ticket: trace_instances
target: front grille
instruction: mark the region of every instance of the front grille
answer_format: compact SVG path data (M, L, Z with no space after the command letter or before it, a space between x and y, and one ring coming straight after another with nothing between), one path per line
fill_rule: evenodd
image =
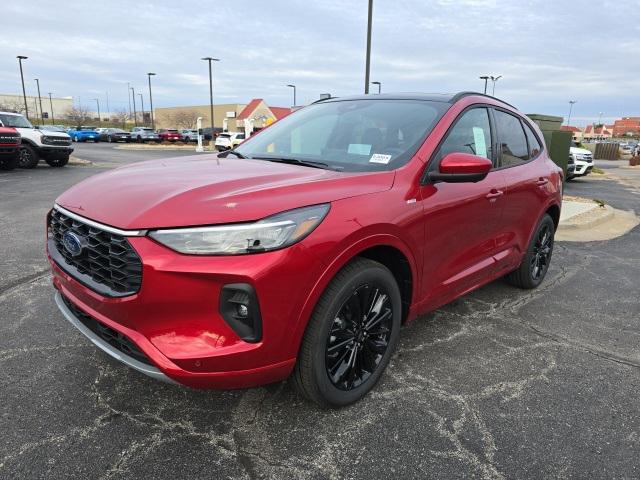
M133 341L126 336L102 323L76 306L66 297L62 294L62 299L67 307L80 322L103 340L124 354L129 356L143 363L153 366L153 364L149 359L137 346Z
M21 142L21 136L18 134L5 133L0 135L0 144L4 144L19 145Z
M47 145L62 146L67 146L71 145L71 141L70 138L58 137L45 136L42 140L42 143Z
M52 257L60 267L83 284L104 295L114 297L121 297L134 294L140 290L142 275L142 262L126 237L89 226L55 209L51 213L49 222L50 232L50 253ZM63 245L63 237L68 232L73 233L81 242L82 247L80 253L75 256Z

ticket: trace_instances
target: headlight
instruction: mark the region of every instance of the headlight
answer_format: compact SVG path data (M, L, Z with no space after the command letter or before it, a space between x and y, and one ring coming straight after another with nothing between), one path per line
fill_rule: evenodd
M231 255L264 252L289 246L301 240L313 231L325 217L329 209L329 204L323 204L288 211L251 223L178 229L155 230L148 233L152 238L162 244L181 253L200 255Z

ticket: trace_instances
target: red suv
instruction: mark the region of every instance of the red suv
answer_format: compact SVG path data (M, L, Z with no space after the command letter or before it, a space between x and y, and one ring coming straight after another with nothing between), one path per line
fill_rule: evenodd
M468 92L453 96L381 95L326 99L299 110L222 154L137 163L88 178L60 196L48 217L48 252L53 270L57 304L67 319L102 349L129 366L155 378L200 388L242 388L283 380L291 375L302 394L323 406L342 406L358 400L377 383L397 345L401 325L503 275L519 288L537 288L548 270L561 204L562 172L549 158L539 129L515 108L494 98Z
M182 140L182 134L178 130L174 129L160 129L158 135L161 141L169 141L173 142Z

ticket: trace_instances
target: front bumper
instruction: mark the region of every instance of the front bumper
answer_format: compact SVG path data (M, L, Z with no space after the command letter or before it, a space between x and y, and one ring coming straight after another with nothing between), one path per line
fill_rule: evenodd
M593 167L593 161L592 161L575 160L574 175L578 176L582 175L586 175L590 173L592 171Z
M42 145L36 148L38 155L44 158L56 158L61 157L68 156L75 150L71 147L59 147Z
M151 362L157 371L143 368L118 354L108 353L141 372L156 378L162 375L176 382L196 388L234 389L250 387L283 380L289 376L294 366L300 339L295 328L308 293L322 268L315 257L300 245L277 251L253 255L221 257L202 257L177 254L147 237L127 237L143 262L142 285L136 294L121 298L106 297L80 283L63 270L49 257L54 275L54 287L74 306L97 321L129 338ZM224 286L237 283L250 284L256 292L262 319L262 338L253 344L242 340L220 313L221 293ZM64 315L69 319L67 312L61 308Z

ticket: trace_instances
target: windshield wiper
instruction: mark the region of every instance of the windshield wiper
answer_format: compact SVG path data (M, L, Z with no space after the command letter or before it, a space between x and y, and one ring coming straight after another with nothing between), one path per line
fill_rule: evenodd
M308 167L324 169L332 169L329 164L323 162L308 160L296 159L298 158L284 157L280 158L276 157L250 157L253 159L264 160L273 162L290 164L308 166Z
M218 157L222 158L226 158L229 154L232 154L241 159L245 159L253 157L248 157L232 149L226 151L219 154Z

